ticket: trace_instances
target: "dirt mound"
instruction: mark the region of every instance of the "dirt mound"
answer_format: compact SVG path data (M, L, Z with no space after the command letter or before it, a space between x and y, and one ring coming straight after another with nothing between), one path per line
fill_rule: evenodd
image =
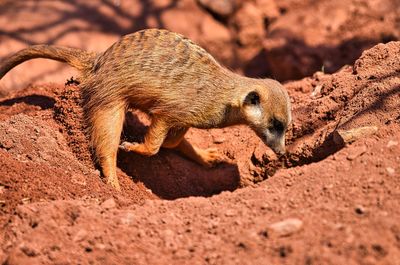
M50 93L43 95L43 90L33 88L31 93L27 90L19 95L1 101L0 105L3 110L3 119L0 123L0 156L1 172L0 187L1 215L0 222L4 225L8 220L18 204L59 199L90 198L102 199L112 196L128 203L136 203L148 198L155 198L142 184L132 185L124 190L126 197L115 194L114 190L101 181L99 171L95 169L91 163L82 163L71 151L65 137L59 132L63 129L53 120L54 112L50 105L54 105L55 99ZM15 114L16 110L25 113ZM55 91L58 87L51 86ZM126 177L130 183L131 178ZM37 91L42 91L40 96ZM7 120L4 116L8 116Z
M88 166L77 159L70 149L64 137L59 131L58 126L52 118L52 112L44 111L33 117L23 114L11 116L8 120L0 122L1 134L0 138L2 171L1 185L3 189L4 203L1 209L6 212L11 211L18 203L65 198L78 198L85 195L95 197L110 196L115 192L106 185L102 183L99 177L99 172L95 170L93 166ZM132 197L134 203L141 199L151 197L139 186L133 185L133 189L125 191Z
M2 174L0 185L2 251L0 260L7 264L90 263L126 264L205 263L219 264L228 263L304 263L391 264L400 258L400 235L398 197L400 189L400 136L399 132L400 124L400 41L378 45L362 54L352 67L345 67L333 75L318 73L309 78L285 84L293 101L293 127L288 135L289 153L279 161L248 128L240 126L218 130L191 130L187 136L190 141L203 147L216 146L227 156L229 162L214 169L205 169L168 150L163 150L156 157L146 158L133 154L120 154L118 164L123 192L117 193L102 182L90 159L90 154L82 125L79 89L74 86L58 87L31 88L1 101L0 150ZM146 118L137 111L129 114L123 137L141 137L146 130ZM366 126L377 126L376 134L364 135L353 144L335 142L335 134ZM226 191L209 198L195 197L166 201L149 199L158 197L172 199L194 195L207 196L244 186L233 192Z
M343 130L365 126L377 126L383 129L384 126L399 121L399 111L400 103L397 96L400 92L399 79L400 66L399 59L399 42L391 42L386 45L380 44L367 51L355 62L354 67L345 67L338 73L331 75L325 75L321 73L317 73L311 78L289 84L286 86L295 99L296 89L300 88L309 92L310 97L298 99L293 110L296 116L293 124L292 149L289 159L299 162L293 157L298 154L300 160L315 162L336 151L340 146L333 147L333 131ZM309 149L313 150L312 154L307 153Z
M121 207L112 199L103 202L61 201L50 203L37 203L18 207L14 218L7 230L8 264L73 262L82 263L132 264L199 263L223 264L230 263L250 264L259 263L290 263L327 264L335 262L350 264L391 264L400 257L400 227L397 220L400 215L397 196L400 186L398 175L399 135L397 131L393 136L367 139L358 142L353 146L344 149L320 163L280 172L257 188L246 188L233 193L227 192L211 198L191 198L172 201L148 201L140 206ZM349 159L350 155L361 146L368 150L353 159ZM294 227L287 225L287 218L298 218L300 224ZM275 222L280 222L280 228L276 228Z

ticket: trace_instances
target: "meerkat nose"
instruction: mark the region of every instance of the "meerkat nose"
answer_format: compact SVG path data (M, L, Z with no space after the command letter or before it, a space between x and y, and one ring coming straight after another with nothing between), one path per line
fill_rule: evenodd
M285 155L286 151L286 149L284 145L282 146L278 146L274 148L273 147L273 151L278 155L281 156Z

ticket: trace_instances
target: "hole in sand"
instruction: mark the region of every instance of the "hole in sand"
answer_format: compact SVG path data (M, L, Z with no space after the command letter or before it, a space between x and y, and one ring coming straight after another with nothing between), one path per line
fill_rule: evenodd
M0 101L0 106L11 106L15 104L22 103L29 105L39 106L42 109L48 109L53 107L55 103L54 99L50 97L42 95L38 95L32 94L34 95L30 95L13 98Z

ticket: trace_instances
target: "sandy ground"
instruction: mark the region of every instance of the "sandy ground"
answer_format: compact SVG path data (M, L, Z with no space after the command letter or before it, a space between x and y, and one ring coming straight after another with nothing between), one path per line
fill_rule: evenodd
M146 27L163 27L185 34L209 50L219 61L240 73L258 77L271 76L284 82L293 104L293 124L287 135L288 154L279 159L245 126L208 130L191 129L187 135L188 141L203 147L217 147L228 161L212 169L205 169L169 150L161 150L157 156L147 158L134 154L121 153L118 158L118 175L123 189L119 194L102 182L99 171L92 162L82 120L79 86L63 84L75 72L62 64L41 60L28 62L11 71L0 83L0 263L5 264L400 264L400 71L399 8L395 1L306 1L167 1L0 1L0 24L8 26L0 28L0 58L28 45L40 42L74 46L101 52L121 35ZM147 130L148 122L142 113L130 111L122 138L139 140ZM355 137L350 144L342 140L345 134Z

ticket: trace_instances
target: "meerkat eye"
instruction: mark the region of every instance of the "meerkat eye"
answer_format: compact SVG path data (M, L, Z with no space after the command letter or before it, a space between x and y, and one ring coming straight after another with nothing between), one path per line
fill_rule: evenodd
M278 133L279 134L283 133L285 128L284 123L275 118L273 118L270 123L270 128L268 128L272 131L274 131Z
M249 93L246 97L244 101L245 104L252 105L258 105L260 102L260 98L258 93L254 91L253 91Z

